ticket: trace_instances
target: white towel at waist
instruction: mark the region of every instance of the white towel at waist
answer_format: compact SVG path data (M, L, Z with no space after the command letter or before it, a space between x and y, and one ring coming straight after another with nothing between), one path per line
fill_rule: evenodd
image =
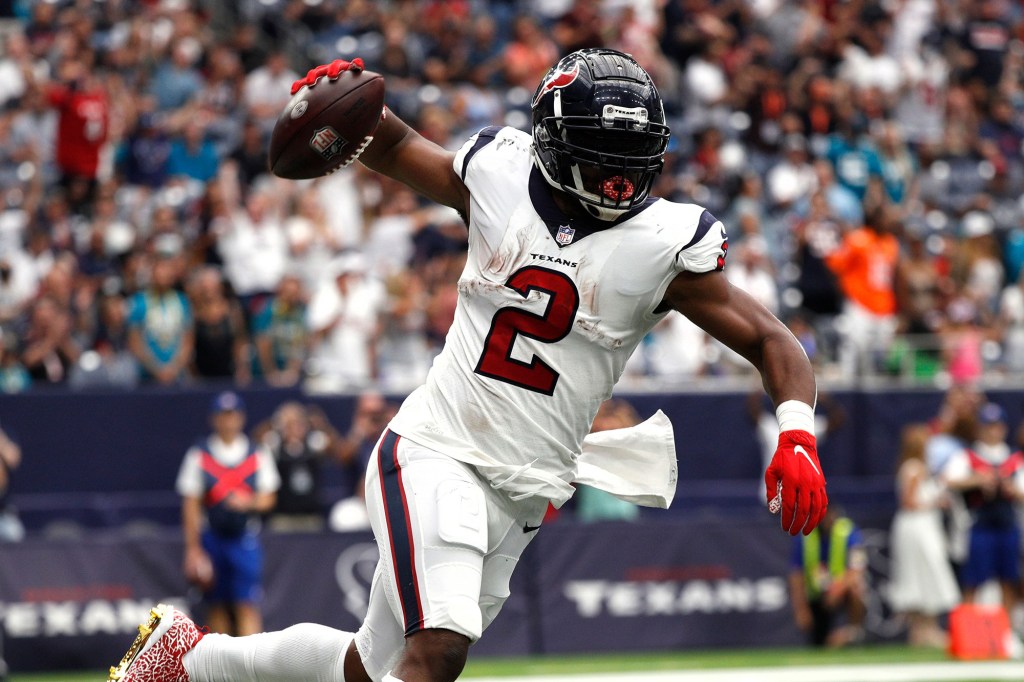
M668 508L674 498L678 475L674 434L671 421L659 410L645 421L633 427L595 432L585 437L577 463L578 467L574 482L603 490L623 500L647 507Z

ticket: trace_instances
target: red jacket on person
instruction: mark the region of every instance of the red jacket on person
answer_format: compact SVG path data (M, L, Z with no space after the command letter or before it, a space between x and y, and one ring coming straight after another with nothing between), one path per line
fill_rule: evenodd
M53 86L47 92L47 98L50 104L59 110L59 118L56 145L56 161L63 173L95 179L98 169L100 152L108 134L108 104L106 96L101 90L81 91L63 86Z

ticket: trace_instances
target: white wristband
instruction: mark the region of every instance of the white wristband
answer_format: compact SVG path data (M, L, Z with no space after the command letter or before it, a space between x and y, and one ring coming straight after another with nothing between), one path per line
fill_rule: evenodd
M799 400L788 400L780 404L776 410L776 414L781 432L792 430L801 430L814 435L814 409L809 405Z

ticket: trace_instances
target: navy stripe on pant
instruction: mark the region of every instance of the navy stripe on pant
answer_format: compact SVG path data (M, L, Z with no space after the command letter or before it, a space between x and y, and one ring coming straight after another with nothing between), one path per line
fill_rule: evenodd
M423 628L423 612L420 600L418 581L415 571L415 549L410 520L408 504L402 482L402 471L399 465L397 449L401 437L387 429L378 450L378 459L380 478L394 572L405 621L405 634L409 635Z

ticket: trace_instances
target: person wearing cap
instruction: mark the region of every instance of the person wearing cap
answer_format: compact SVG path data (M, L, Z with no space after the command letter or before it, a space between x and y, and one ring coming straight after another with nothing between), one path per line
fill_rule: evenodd
M1019 557L1021 543L1019 523L1015 508L1024 498L1024 453L1012 451L1007 442L1008 432L1006 414L1000 405L989 402L980 408L977 415L977 438L971 446L954 455L944 469L943 474L949 488L962 494L971 515L971 523L967 557L961 573L964 601L973 604L978 587L994 578L1000 582L1003 603L1008 613L1012 613L1017 597L1017 586L1021 577Z
M207 621L212 631L240 635L255 634L263 629L259 605L262 595L262 574L263 554L259 536L259 515L274 508L280 477L271 453L245 435L245 404L237 393L226 391L215 395L210 410L212 432L187 451L178 474L176 488L182 499L182 521L185 547L184 568L186 579L200 589L207 612Z

